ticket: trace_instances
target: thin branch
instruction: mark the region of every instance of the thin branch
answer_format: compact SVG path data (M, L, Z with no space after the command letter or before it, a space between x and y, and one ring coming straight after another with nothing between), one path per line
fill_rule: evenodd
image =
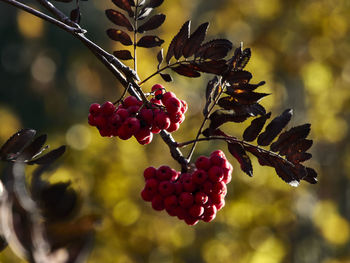
M202 123L197 133L196 138L195 140L197 140L201 134L202 132L202 130L205 124L208 119L211 112L216 105L222 94L224 90L224 88L223 87L217 97L206 114ZM197 143L197 141L195 141L194 142L189 153L187 157L188 160L191 160L193 154ZM217 84L217 85L221 85L221 78Z
M83 29L70 26L58 20L39 11L33 8L18 1L14 0L0 0L1 1L16 7L27 12L32 14L57 26L68 32L73 33L71 34L79 33L83 33L87 32Z
M134 65L134 69L137 73L137 55L136 51L137 37L137 24L138 26L137 20L137 16L139 1L137 0L136 2L134 14L134 41L133 45L134 53L133 59Z

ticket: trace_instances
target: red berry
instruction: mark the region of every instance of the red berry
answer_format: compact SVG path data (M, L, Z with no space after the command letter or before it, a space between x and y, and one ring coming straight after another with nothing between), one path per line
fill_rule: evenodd
M96 103L94 103L90 105L89 111L93 116L97 116L100 112L101 107L100 104Z
M149 167L145 169L144 172L144 176L145 180L152 178L155 178L156 176L156 170L157 172L156 168L152 167Z
M144 201L152 201L153 197L152 193L148 192L147 190L143 189L141 193L141 196Z
M166 130L171 133L172 132L174 132L179 129L180 125L181 124L177 123L171 122L170 125Z
M115 112L110 118L109 123L110 121L110 124L116 128L118 128L122 125L122 121L120 116Z
M107 122L106 118L102 116L96 116L98 117L94 118L95 123L98 128L100 129L106 126Z
M88 116L88 121L89 125L93 126L97 126L96 125L95 117L90 113Z
M160 129L165 129L169 128L171 122L169 116L164 112L158 112L160 113L156 113L154 120L156 125Z
M167 196L164 200L164 204L165 208L176 208L178 205L178 203L176 195L169 195L171 196Z
M222 194L227 192L227 188L225 183L222 181L220 182L216 182L213 187L213 194Z
M166 108L169 113L175 113L180 112L181 108L181 101L175 97L170 97L164 102L162 103L164 104Z
M211 155L213 156L209 156L211 157L209 158L212 165L212 166L216 165L217 166L223 167L225 165L226 159L218 155Z
M129 113L129 115L135 115L139 110L140 106L136 105L132 106L131 106L127 108L127 110Z
M150 109L143 108L143 110L142 108L139 115L139 119L144 121L146 125L151 126L153 122L153 111Z
M154 91L156 92L155 95L162 94L165 89L161 84L156 84L152 86L151 91L154 92Z
M116 112L120 117L122 121L123 121L129 117L129 113L126 109L122 108L119 108Z
M175 190L174 186L171 182L167 181L164 181L159 184L158 189L159 193L163 196L167 196L171 195L174 191Z
M195 195L195 203L200 204L198 205L203 205L207 203L208 199L208 195L204 194L206 193L201 192L197 192Z
M140 128L138 132L135 134L135 138L139 141L141 141L145 140L149 137L153 135L152 134L149 128L143 127L145 128Z
M172 123L178 123L180 124L184 121L185 117L182 113L178 112L176 113L169 113L169 117Z
M168 166L161 166L157 169L156 176L159 179L157 180L163 181L170 180L172 176L172 171L170 167Z
M183 186L181 182L177 181L174 185L175 189L175 193L179 195L180 194L183 192Z
M197 184L203 184L206 180L208 176L206 172L203 170L197 170L193 173L192 177L192 181Z
M223 182L226 184L230 183L232 178L231 174L229 172L228 174L224 173L224 177L222 181Z
M202 191L208 195L212 193L213 185L213 183L211 181L207 180L201 187L201 191Z
M176 98L176 95L172 92L167 92L163 94L162 100L163 104L170 98L172 97Z
M182 107L181 108L181 113L183 113L183 114L187 111L188 107L187 102L183 100L181 100Z
M209 178L213 183L218 182L222 180L224 176L223 169L221 167L217 166L213 166L209 169L208 174Z
M104 116L108 116L112 115L116 108L115 107L112 102L107 101L107 102L104 103L101 107L101 112Z
M181 220L185 219L185 218L187 215L187 211L183 208L181 206L177 206L179 207L176 207L175 211L178 218Z
M156 134L160 133L161 129L160 129L156 126L152 126L151 131L152 133Z
M140 127L140 122L137 118L133 117L128 117L123 124L123 126L125 126L128 132L132 134L133 135L137 133L139 131Z
M184 192L180 194L178 202L179 202L180 206L184 208L188 208L191 207L194 201L193 195L192 194L187 192Z
M202 169L208 171L211 166L211 164L209 158L205 156L201 156L199 157L198 157L195 163L195 164L198 169Z
M183 182L183 186L185 191L190 192L191 192L195 191L196 187L195 183L193 181L192 177L188 176L189 177L184 178L182 182Z
M149 101L153 104L158 105L162 105L162 104L161 100L158 100L154 98L153 98Z
M133 96L129 96L125 98L123 103L125 108L127 108L131 106L135 106L139 105L139 102L137 98Z
M138 141L141 145L145 145L150 143L151 142L153 138L153 134L151 134L151 136L145 138L147 139L142 140L138 140Z
M196 225L199 221L199 220L190 216L186 216L184 219L187 224L190 225Z
M163 200L164 201L162 196L158 194L159 195L154 196L152 200L152 208L158 211L160 211L164 209L164 204Z
M131 138L132 137L132 133L129 131L125 125L123 125L118 129L117 133L118 137L123 140L127 140Z
M219 203L215 203L215 207L216 207L218 211L224 207L225 205L225 200L223 197Z
M216 216L217 210L215 205L210 206L206 207L204 212L202 220L205 222L209 222L213 220Z
M157 194L158 192L159 183L158 180L154 179L155 178L151 178L146 181L145 190L153 194Z
M217 155L225 159L226 159L225 154L224 155L223 151L219 150L217 150L213 152L212 151L211 156Z
M189 210L189 213L192 217L197 218L201 216L204 212L204 207L197 204L193 205Z

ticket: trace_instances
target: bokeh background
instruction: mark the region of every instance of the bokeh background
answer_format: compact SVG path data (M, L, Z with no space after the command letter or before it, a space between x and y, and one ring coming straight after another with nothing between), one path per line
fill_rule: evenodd
M252 48L252 58L247 68L254 76L253 82L264 80L268 83L258 90L273 94L261 102L275 116L287 108L293 108L295 114L289 127L308 122L312 123L313 159L308 163L318 171L319 183L313 186L304 182L296 189L280 180L272 168L260 167L254 159L254 178L249 178L239 170L238 163L230 156L234 168L233 179L229 185L226 206L212 223L200 223L192 228L163 212L156 212L139 197L144 184L142 174L145 167L166 164L180 168L171 158L166 145L156 136L151 145L142 147L134 139L126 141L100 137L96 129L86 125L89 103L117 99L123 90L113 77L79 41L56 27L0 2L0 143L23 126L48 134L51 147L66 144L70 147L60 168L51 175L51 180L70 180L85 200L83 211L101 214L103 221L98 227L95 245L88 262L120 263L143 262L155 263L206 262L227 263L304 262L341 263L350 262L350 25L350 2L346 0L295 0L291 1L273 0L167 0L158 10L168 16L158 33L165 41L164 49L186 20L192 19L192 29L206 21L210 22L208 38L228 37L237 47L243 40L244 46ZM174 75L174 82L165 87L189 102L189 110L181 129L173 135L179 141L193 139L202 119L201 112L204 102L204 92L209 75L196 80ZM106 37L105 30L113 25L105 18L104 9L115 7L110 0L90 0L81 4L83 13L82 26L88 30L87 36L110 52L121 48ZM138 52L139 75L143 79L155 71L157 49L147 50L141 48ZM227 154L225 143L200 143L194 157L222 148ZM20 262L9 248L0 254L0 263ZM241 125L227 125L226 129L239 136L248 124ZM156 82L165 83L160 79L154 78L143 86L146 91ZM56 4L68 13L73 7L68 4ZM34 0L24 2L38 7Z

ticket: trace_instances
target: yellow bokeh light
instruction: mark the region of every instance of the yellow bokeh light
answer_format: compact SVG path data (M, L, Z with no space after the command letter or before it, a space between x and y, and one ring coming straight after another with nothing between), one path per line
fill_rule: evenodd
M41 19L36 17L31 14L28 13L21 10L19 10L17 16L18 31L25 37L30 38L37 38L43 35L44 31L44 23Z
M124 226L127 226L132 224L136 222L138 219L140 215L140 211L138 207L133 201L126 199L124 199L116 204L113 209L113 215L116 221L117 222Z

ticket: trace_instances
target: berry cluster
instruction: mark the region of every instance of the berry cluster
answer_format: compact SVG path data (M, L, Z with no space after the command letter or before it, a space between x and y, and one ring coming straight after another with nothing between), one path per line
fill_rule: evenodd
M141 145L150 143L153 137L153 133L159 133L162 129L172 133L177 130L185 118L184 114L187 110L187 105L185 101L178 99L174 93L165 91L164 86L157 84L152 87L154 98L150 99L150 104L144 104L133 96L128 96L117 108L112 102L106 102L102 105L95 103L90 106L88 120L90 125L97 127L102 137L111 137L116 136L124 140L126 140L134 136Z
M148 167L144 172L145 186L141 193L141 197L146 201L151 202L153 209L160 211L165 209L170 216L177 216L180 220L184 220L189 225L196 225L201 219L205 222L210 222L215 218L216 214L225 204L225 198L227 191L226 185L231 181L232 166L227 160L224 154L220 149L212 153L209 158L205 156L200 156L195 163L196 169L190 173L181 173L167 166L162 166L157 169L153 167Z

